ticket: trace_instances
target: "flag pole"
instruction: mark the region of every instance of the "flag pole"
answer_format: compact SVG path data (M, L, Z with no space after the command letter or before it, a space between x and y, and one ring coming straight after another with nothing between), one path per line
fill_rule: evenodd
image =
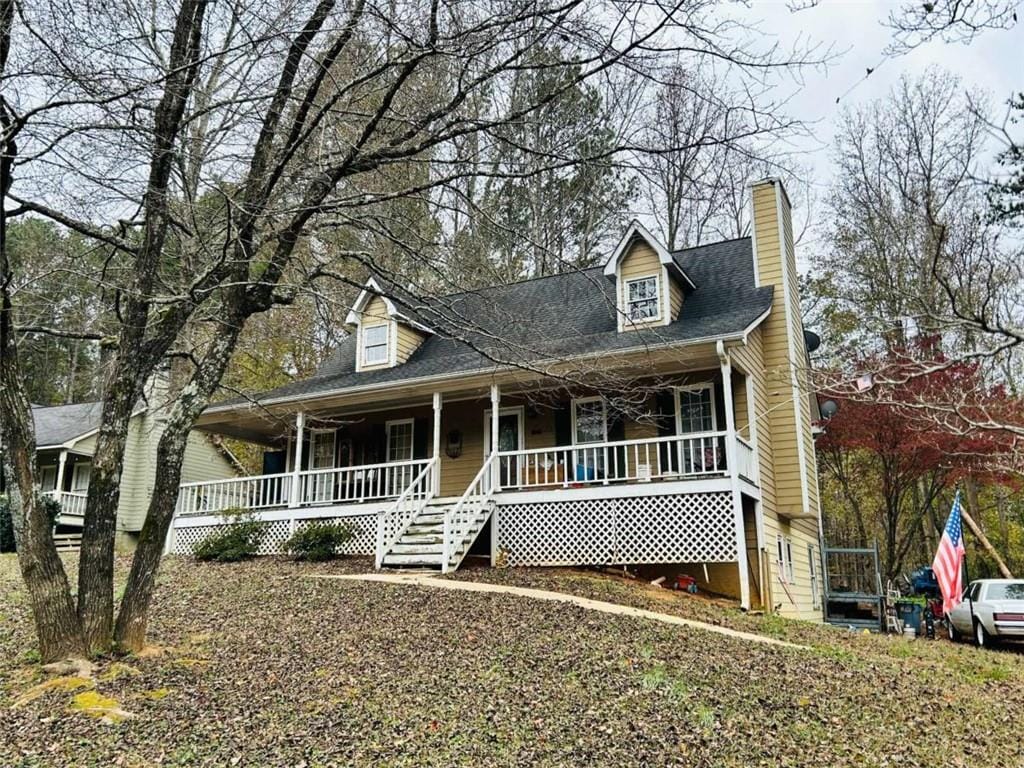
M974 630L975 616L973 606L973 598L971 594L969 573L968 570L966 539L962 523L963 519L963 502L960 498L959 508L961 519L961 535L964 540L964 549L962 563L964 586L967 591L971 621L972 632ZM961 496L961 484L958 480L956 488L957 497Z

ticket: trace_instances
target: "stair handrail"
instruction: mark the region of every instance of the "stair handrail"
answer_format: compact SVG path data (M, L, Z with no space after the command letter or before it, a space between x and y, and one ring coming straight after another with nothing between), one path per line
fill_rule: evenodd
M435 494L435 485L433 477L438 461L436 457L430 460L396 500L393 505L378 512L375 560L375 568L380 570L386 553L398 540L415 517L424 509ZM390 535L387 530L390 524L392 530Z
M489 501L495 490L493 466L498 457L496 453L492 453L485 461L476 476L455 505L446 510L444 515L441 572L445 573L457 569L465 555L467 547L463 543L469 532L469 522Z

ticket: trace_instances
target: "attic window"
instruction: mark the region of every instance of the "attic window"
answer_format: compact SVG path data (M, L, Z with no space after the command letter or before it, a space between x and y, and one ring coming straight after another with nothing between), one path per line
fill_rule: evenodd
M656 275L642 278L626 281L627 292L626 315L629 320L635 322L639 321L656 320L659 316L659 302L658 279Z
M386 324L382 324L363 328L362 336L363 348L363 363L368 366L387 362L388 356L388 330Z

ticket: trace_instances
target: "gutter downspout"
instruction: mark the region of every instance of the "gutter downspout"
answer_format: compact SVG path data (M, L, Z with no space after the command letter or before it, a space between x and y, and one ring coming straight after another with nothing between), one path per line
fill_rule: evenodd
M726 460L729 473L735 530L737 541L737 552L741 608L745 610L750 610L750 590L747 553L742 501L739 484L734 403L731 378L731 360L721 340L716 345L716 352L719 358L723 385L723 396L726 418Z

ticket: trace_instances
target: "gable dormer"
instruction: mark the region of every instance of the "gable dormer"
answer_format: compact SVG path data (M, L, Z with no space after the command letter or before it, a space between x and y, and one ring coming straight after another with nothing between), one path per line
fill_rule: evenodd
M634 220L606 262L604 269L604 276L615 280L618 323L618 331L669 325L678 317L686 292L695 288L694 284L672 257L667 248L640 223Z
M392 300L386 296L377 281L371 277L367 282L346 318L346 324L353 327L356 339L355 368L357 372L390 368L406 362L432 331L428 328L400 313Z

